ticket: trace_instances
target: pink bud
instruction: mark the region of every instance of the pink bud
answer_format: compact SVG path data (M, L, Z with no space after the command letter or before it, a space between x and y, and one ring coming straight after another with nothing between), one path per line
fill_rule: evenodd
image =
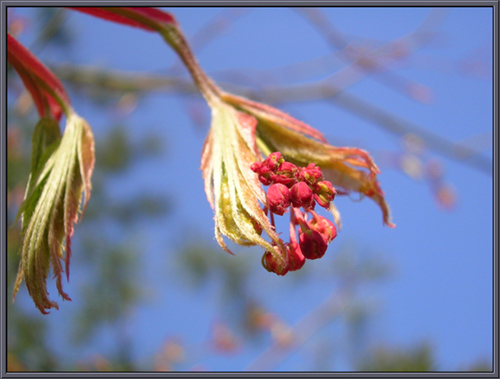
M287 249L289 254L289 270L292 271L298 270L304 266L305 262L305 258L299 246L296 241L292 241L287 245Z
M324 208L329 209L330 203L334 199L336 192L335 188L332 186L331 182L327 181L319 181L314 187L314 193L315 191L314 197L318 204Z
M294 208L304 207L305 209L312 208L314 205L313 191L311 189L305 182L299 182L294 184L290 191L292 204Z
M278 259L274 256L272 252L268 251L266 251L263 256L261 261L263 266L267 271L276 273L278 275L285 275L289 270L285 263L283 262L279 262Z
M263 165L263 163L261 162L255 162L250 166L251 170L258 174L260 174L260 171Z
M264 185L269 185L272 183L271 178L272 174L273 176L273 171L272 171L266 166L261 162L255 162L250 166L251 170L258 174L259 181Z
M315 214L314 218L309 222L309 226L314 230L320 233L324 240L329 244L337 235L337 230L334 224L329 220L319 215Z
M323 180L323 176L321 171L319 167L312 163L310 163L307 167L303 168L299 175L300 179L311 185L313 185L317 183L318 182Z
M294 175L299 172L299 168L295 165L293 163L284 161L284 162L281 163L278 169L278 171L284 171L289 172Z
M277 170L277 169L281 163L285 161L285 160L279 152L276 152L269 154L269 156L264 160L263 165L273 171Z
M260 182L264 185L268 185L272 184L271 175L272 177L273 173L268 167L264 166L263 165L260 169L259 174L259 178Z
M280 183L285 185L290 188L298 181L296 177L299 171L299 169L293 164L289 162L282 162L278 168L275 175L274 174L271 178L274 183Z
M311 229L309 229L303 232L299 232L299 242L300 248L305 258L310 259L317 259L322 257L325 253L327 249L327 244L325 240L320 233Z
M294 178L290 178L284 175L272 175L270 180L272 181L270 182L284 184L285 186L290 187L295 183L295 179Z
M285 185L280 183L276 183L271 185L268 189L267 194L267 198L268 206L271 212L279 215L283 215L286 211L290 205L290 190Z

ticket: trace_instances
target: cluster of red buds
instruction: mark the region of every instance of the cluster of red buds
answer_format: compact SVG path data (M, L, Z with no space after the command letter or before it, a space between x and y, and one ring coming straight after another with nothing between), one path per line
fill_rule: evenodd
M335 226L332 222L316 213L314 209L316 204L328 210L337 192L330 182L325 180L320 168L312 163L303 168L286 161L280 152L273 152L264 161L252 164L251 169L257 174L260 182L267 187L267 202L265 210L270 212L270 220L274 227L274 214L282 216L291 207L290 218L290 241L285 244L287 256L280 260L276 259L276 255L284 254L276 245L275 252L266 251L263 256L262 261L264 268L279 275L284 275L289 271L299 270L304 264L306 259L314 259L321 258L325 253L330 242L336 237L337 233ZM298 242L296 231L298 225Z

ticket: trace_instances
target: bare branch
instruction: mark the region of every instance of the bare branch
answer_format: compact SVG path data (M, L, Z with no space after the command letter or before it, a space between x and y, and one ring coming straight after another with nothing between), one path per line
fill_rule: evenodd
M344 88L338 88L329 82L297 85L293 86L269 88L256 90L227 83L221 87L250 98L269 104L314 101L322 100L332 102L346 110L379 126L385 131L400 137L410 133L419 137L430 150L485 173L491 174L492 162L477 151L463 144L458 144L430 131L429 129L390 113L354 95L347 93ZM156 91L188 95L197 95L198 91L190 81L179 78L166 77L162 75L141 74L78 66L63 65L51 67L58 77L80 87L95 88L117 91L147 92Z
M381 83L402 93L418 101L428 101L429 96L423 95L423 86L387 69L390 65L407 57L417 49L422 47L434 37L436 33L434 29L441 23L445 11L441 9L433 9L419 27L404 37L395 40L375 49L370 49L365 46L358 47L348 41L346 37L332 25L320 10L311 8L297 8L298 12L311 23L332 47L334 54L344 60L348 64L342 71L335 73L335 77L351 78L351 82L356 81L369 74L374 74L373 78Z

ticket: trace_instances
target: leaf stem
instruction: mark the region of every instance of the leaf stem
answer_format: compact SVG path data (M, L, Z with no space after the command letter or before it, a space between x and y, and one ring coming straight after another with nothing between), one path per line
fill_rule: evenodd
M160 32L165 41L175 50L188 70L198 88L206 100L210 104L220 101L222 92L218 86L210 79L199 65L186 40L179 28L175 25L168 25Z
M72 106L64 100L62 96L59 95L58 91L54 90L49 84L42 79L34 75L34 78L38 85L44 89L54 100L61 108L62 111L66 117L74 113ZM49 105L46 98L44 99L45 106Z

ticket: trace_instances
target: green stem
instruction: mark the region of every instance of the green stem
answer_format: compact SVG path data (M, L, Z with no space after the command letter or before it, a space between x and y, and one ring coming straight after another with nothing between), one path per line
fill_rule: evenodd
M263 140L259 137L257 137L256 140L258 148L262 151L262 153L266 156L270 155L272 151L270 149Z
M138 22L158 32L164 39L177 53L188 70L198 88L208 103L212 104L220 101L221 91L209 77L205 73L201 68L193 54L185 38L177 25L164 23L158 21L128 9L122 8L104 8L103 9L125 17Z
M37 76L33 75L36 81L43 89L49 93L52 98L56 101L61 108L65 116L67 117L74 112L73 108L72 108L71 104L66 103L62 97L61 97L57 91L56 91L48 84L43 80Z
M210 104L220 101L222 91L217 86L205 73L198 63L185 38L177 26L172 25L168 25L160 32L165 41L175 50L188 70L198 88L206 100Z

